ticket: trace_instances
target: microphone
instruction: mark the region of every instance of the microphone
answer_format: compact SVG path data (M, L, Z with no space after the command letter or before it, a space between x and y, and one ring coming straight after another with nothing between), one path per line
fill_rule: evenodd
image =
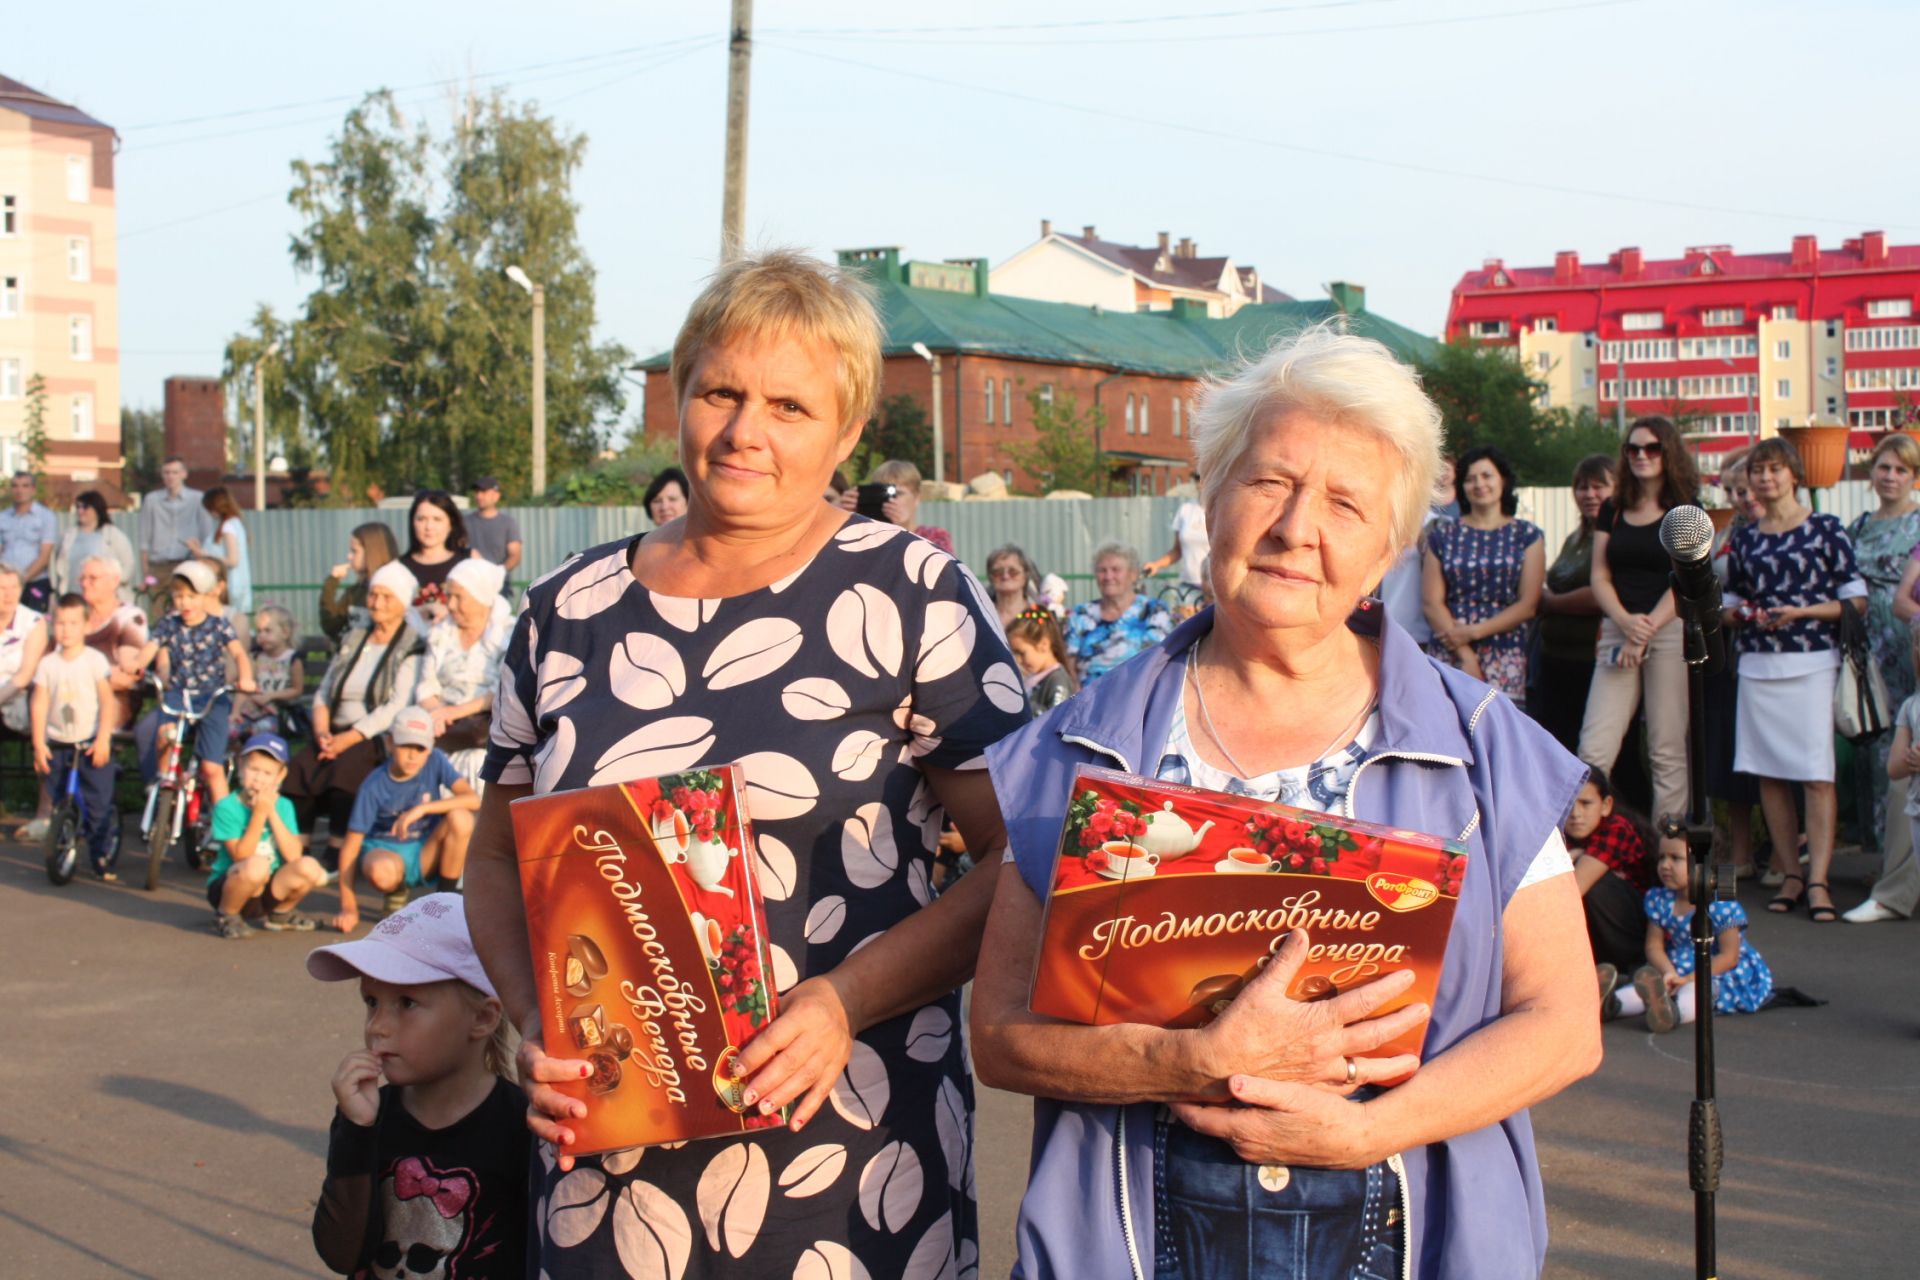
M1681 620L1698 627L1704 645L1705 671L1712 674L1724 665L1724 641L1721 631L1722 592L1709 564L1713 532L1711 519L1702 508L1691 504L1673 507L1662 519L1658 538L1672 561L1671 579Z

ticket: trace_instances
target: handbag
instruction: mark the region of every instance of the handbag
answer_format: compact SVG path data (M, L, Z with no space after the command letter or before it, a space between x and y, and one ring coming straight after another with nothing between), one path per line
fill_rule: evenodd
M1892 727L1892 710L1883 678L1872 656L1864 618L1848 601L1842 601L1839 625L1841 662L1833 703L1834 725L1839 735L1851 741L1874 736Z

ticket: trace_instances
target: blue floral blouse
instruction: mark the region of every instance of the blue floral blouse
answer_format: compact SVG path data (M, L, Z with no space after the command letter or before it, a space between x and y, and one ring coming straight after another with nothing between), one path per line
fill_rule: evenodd
M1069 654L1083 665L1082 684L1083 688L1130 658L1165 639L1172 631L1173 619L1166 605L1157 599L1140 594L1120 617L1110 622L1102 618L1099 601L1091 601L1077 606L1068 613L1065 637Z

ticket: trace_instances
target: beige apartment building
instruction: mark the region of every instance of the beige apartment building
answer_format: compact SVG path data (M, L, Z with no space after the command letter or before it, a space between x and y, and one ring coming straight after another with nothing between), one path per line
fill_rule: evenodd
M44 379L44 418L48 447L45 470L50 491L62 496L93 485L117 494L121 469L120 404L114 182L116 135L112 128L71 106L0 74L0 463L8 473L28 465L27 431L29 389L36 374Z

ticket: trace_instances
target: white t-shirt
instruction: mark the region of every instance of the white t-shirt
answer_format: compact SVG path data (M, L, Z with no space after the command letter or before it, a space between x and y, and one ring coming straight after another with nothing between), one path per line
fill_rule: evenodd
M1182 584L1198 587L1202 581L1202 566L1210 551L1210 541L1203 508L1196 502L1184 502L1174 516L1171 526L1180 549L1179 578Z
M90 740L99 726L100 709L98 682L108 680L110 669L106 657L96 650L84 647L76 658L69 660L55 650L44 654L36 670L33 686L50 690L51 697L47 723L47 738L50 743L69 745Z

